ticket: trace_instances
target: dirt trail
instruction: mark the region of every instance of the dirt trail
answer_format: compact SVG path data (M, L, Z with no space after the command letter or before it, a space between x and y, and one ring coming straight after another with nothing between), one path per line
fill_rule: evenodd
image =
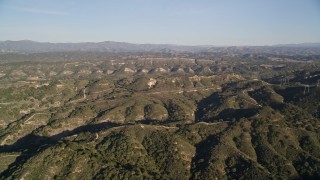
M205 91L209 90L218 89L218 87L212 87L208 88L195 88L183 90L166 90L162 91L150 92L145 93L148 94L155 94L170 93L176 93L180 94L184 92L192 92Z
M32 115L26 120L23 122L25 123L31 119L36 115L43 114L49 114L47 113L35 113Z
M86 92L86 88L84 88L83 91L83 97L81 99L77 99L72 101L67 102L68 104L72 103L76 103L82 101L84 101L87 97Z

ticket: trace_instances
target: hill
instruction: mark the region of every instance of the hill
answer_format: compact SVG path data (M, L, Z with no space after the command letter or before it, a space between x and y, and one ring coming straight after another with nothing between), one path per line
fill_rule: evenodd
M319 63L318 59L310 60L308 56L291 57L275 55L268 55L258 58L254 55L225 56L221 59L210 55L197 54L197 59L191 54L158 55L153 53L112 55L101 53L59 53L20 54L7 54L0 56L0 159L0 179L320 179L320 167L319 114L320 106Z

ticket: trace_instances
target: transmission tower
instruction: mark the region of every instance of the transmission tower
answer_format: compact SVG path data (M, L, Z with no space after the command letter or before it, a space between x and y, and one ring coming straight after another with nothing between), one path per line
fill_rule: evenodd
M310 86L309 85L305 85L304 92L304 96L305 94L310 92Z
M287 84L289 84L289 79L287 78L282 78L284 79L280 79L280 83L281 81L280 86Z

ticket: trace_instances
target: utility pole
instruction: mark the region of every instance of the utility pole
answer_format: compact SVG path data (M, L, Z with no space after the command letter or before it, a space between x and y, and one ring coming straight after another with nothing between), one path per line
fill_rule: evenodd
M317 82L317 87L319 87L320 85L320 79L318 79Z
M280 83L281 81L280 86L285 85L289 83L289 79L287 78L282 78L281 80L280 78Z
M280 79L281 83L280 82L280 86L285 85L285 79L281 78L283 79Z
M257 73L259 72L253 72L251 76L252 79L254 80L258 79L259 74Z
M309 85L305 85L304 92L304 96L305 94L310 92L310 86Z

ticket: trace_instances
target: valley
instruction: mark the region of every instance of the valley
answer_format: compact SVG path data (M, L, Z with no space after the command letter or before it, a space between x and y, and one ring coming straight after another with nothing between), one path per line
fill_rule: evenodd
M193 52L177 51L112 53L100 52L62 52L6 53L0 54L0 179L80 179L181 179L316 179L320 177L320 143L319 139L320 127L320 83L320 57L314 54L302 55L273 54L265 53L253 53L257 49L253 48L247 53L222 50L218 52Z

